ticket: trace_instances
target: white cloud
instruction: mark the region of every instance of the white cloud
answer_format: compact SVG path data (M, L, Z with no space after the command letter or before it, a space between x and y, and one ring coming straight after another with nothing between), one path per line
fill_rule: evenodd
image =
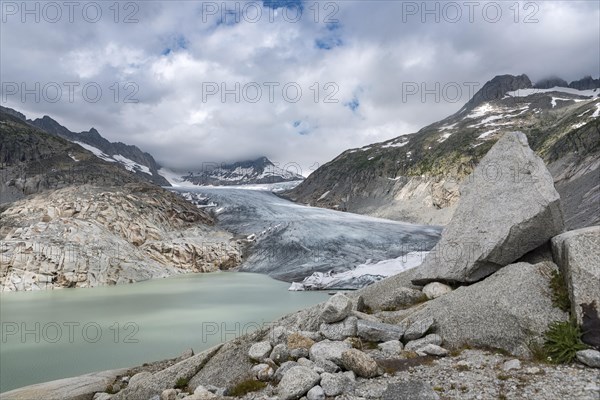
M324 9L324 2L316 3L320 8L318 23L308 2L298 23L284 22L281 11L271 14L276 21L271 23L268 9L262 8L263 16L257 23L219 24L220 15L201 15L208 2L164 2L139 2L138 23L126 24L122 20L131 10L121 9L118 24L106 2L102 20L94 24L83 21L80 14L73 23L20 22L20 16L8 16L0 34L2 82L77 83L96 82L103 90L102 99L95 103L84 102L78 91L72 104L66 94L56 103L11 97L1 104L18 109L33 117L49 114L73 130L87 130L93 125L107 138L135 144L154 155L164 165L181 167L211 161L222 161L264 155L282 163L297 162L305 169L315 163L324 164L342 151L413 132L458 110L468 98L466 82L483 83L499 73L529 74L533 81L555 73L570 81L586 74L598 75L600 7L597 2L536 2L538 23L524 23L523 19L532 12L521 1L517 24L509 3L503 3L503 18L494 24L483 19L481 11L475 12L473 22L468 21L466 8L457 24L445 21L443 14L438 24L431 15L423 24L420 15L406 15L406 2L373 1L365 2L337 2L337 30L322 21L335 8ZM252 95L252 85L256 84L264 91L261 100L254 103L228 95L223 103L218 94L203 102L203 91L210 82L232 86L250 84L247 94ZM453 102L422 95L403 96L403 84L412 82L426 88L455 82L463 89L462 98ZM287 83L297 83L302 89L302 97L296 104L284 100L280 88ZM279 82L274 101L269 103L267 82ZM324 103L325 95L331 94L338 103ZM332 48L327 50L317 48L317 41ZM319 88L317 103L314 99L315 82ZM124 103L128 95L140 102ZM227 2L227 8L234 9L236 2ZM128 82L137 86L126 88Z

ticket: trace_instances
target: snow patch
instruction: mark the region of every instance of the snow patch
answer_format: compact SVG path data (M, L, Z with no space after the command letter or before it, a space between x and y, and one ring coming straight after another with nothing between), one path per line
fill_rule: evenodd
M497 131L498 131L498 129L494 129L485 132L478 136L477 139L483 139L491 135Z
M487 114L495 110L493 106L488 103L484 103L484 104L474 109L471 113L464 117L462 118L464 119L471 118L473 119L482 117Z
M120 163L128 170L132 172L134 172L138 170L149 175L153 175L152 174L148 167L135 162L121 155L118 154L113 156L113 159L117 160Z
M327 196L330 192L331 191L327 191L321 195L318 199L317 201L320 201L327 197Z
M77 159L73 154L69 153L68 152L69 157L76 162L77 162L81 161Z
M438 142L442 143L443 142L449 138L452 134L453 133L446 133L442 135L438 140Z
M75 143L87 150L91 152L96 156L101 159L105 161L112 162L116 162L116 160L115 160L100 150L92 146L82 142L76 141L73 142Z
M405 142L395 143L394 142L384 145L380 146L383 148L397 148L402 147L408 144L410 142L408 141L403 141Z
M595 118L600 116L600 103L599 103L597 104L596 105L596 110L592 115L592 116L590 117Z
M453 123L455 124L447 125L443 126L439 128L440 131L452 129L454 129L457 124L458 123Z

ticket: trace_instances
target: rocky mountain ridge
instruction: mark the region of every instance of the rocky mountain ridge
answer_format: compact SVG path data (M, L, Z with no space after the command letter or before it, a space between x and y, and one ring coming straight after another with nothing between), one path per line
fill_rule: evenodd
M204 163L201 169L188 171L187 173L174 173L180 176L178 180L202 186L232 186L239 185L270 184L299 181L305 178L296 171L295 165L287 166L282 168L272 162L266 157L260 157L256 159L230 163Z
M597 80L585 78L571 83L572 87L534 88L527 76L501 75L488 82L456 113L417 132L360 148L347 150L311 174L304 182L284 195L291 200L317 206L417 223L446 224L450 221L460 195L460 187L464 179L498 139L507 132L519 130L526 135L532 148L545 162L552 174L563 205L568 229L593 225L600 223L600 211L596 205L600 196L599 174L600 158L600 91Z
M77 133L71 131L50 117L46 115L35 120L27 119L25 115L15 110L0 106L0 112L11 115L30 125L38 128L47 133L79 144L84 147L98 157L106 161L115 163L122 166L129 171L135 174L140 178L151 182L161 186L171 186L163 176L158 173L160 167L149 153L142 152L137 146L129 145L119 142L111 142L102 137L94 127L89 130Z

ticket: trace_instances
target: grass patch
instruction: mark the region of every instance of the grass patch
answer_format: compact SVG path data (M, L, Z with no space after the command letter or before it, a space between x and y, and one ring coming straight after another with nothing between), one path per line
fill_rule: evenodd
M456 370L463 372L471 370L470 366L464 364L460 364L456 366Z
M503 374L501 373L497 375L497 379L502 380L500 381L505 381L509 379L510 377L509 375Z
M567 288L566 284L563 277L559 272L554 270L550 279L550 287L553 293L551 294L553 305L558 308L565 312L569 312L571 305Z
M174 388L184 390L187 386L189 382L189 380L188 378L180 377L176 382Z
M236 385L231 389L229 391L228 396L237 397L246 395L248 393L257 391L262 389L266 387L267 383L255 380L250 379L241 382Z
M581 340L582 333L580 328L574 320L562 322L554 322L549 325L549 328L545 335L546 340L543 347L549 361L554 364L559 364L570 363L576 356L576 352L588 348Z

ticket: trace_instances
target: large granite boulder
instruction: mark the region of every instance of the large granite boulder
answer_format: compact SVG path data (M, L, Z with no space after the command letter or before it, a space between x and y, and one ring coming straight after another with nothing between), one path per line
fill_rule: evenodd
M583 304L595 304L596 314L600 309L600 225L562 233L552 239L552 249L554 259L561 271L566 283L571 301L572 312L581 325L583 321Z
M477 347L502 349L516 356L527 357L531 355L530 347L533 342L541 343L543 334L547 329L549 323L553 321L566 321L569 315L552 305L549 283L552 272L557 270L557 266L550 262L531 264L522 262L509 265L482 281L469 286L463 286L443 296L428 302L424 308L410 316L410 320L419 320L431 317L435 320L435 331L443 338L444 348L456 349L466 345ZM408 344L404 349L410 349Z
M553 186L553 179L542 160L529 148L526 136L518 131L504 135L490 150L461 187L461 198L452 220L444 230L440 240L417 270L412 282L421 286L434 281L450 283L467 283L479 281L518 259L525 254L542 245L563 231L564 224L559 195Z

